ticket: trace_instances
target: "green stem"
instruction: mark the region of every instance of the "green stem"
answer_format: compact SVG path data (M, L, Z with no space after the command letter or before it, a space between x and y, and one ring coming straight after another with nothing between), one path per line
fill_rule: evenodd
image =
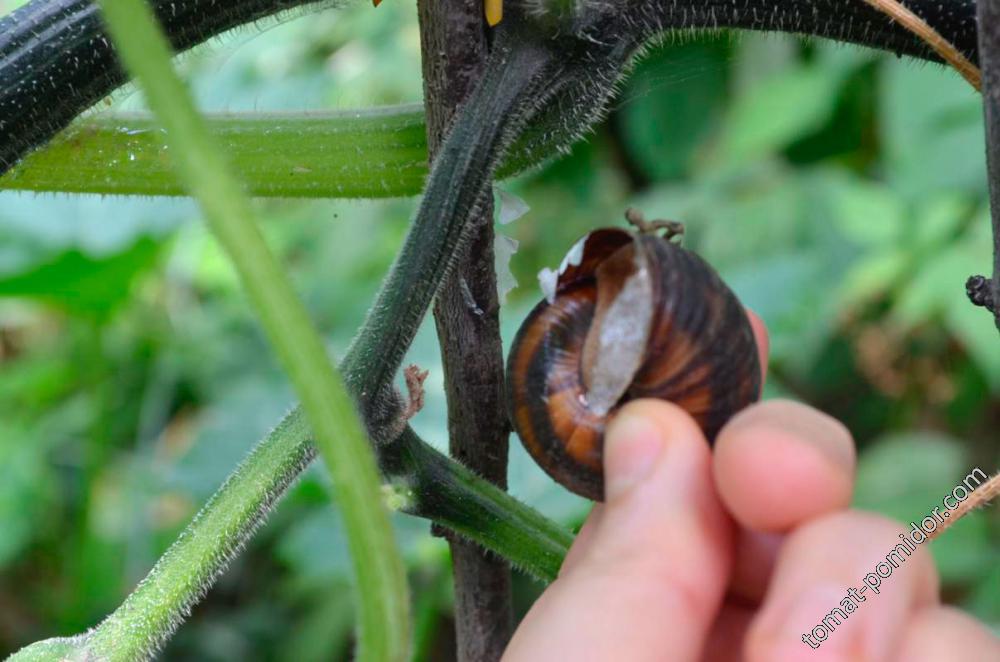
M212 135L225 152L249 195L256 197L306 198L387 198L419 195L429 173L424 114L421 106L407 105L345 112L299 114L207 115L205 120ZM147 114L125 114L83 119L57 136L44 148L31 154L0 179L0 190L125 195L180 196L189 194L174 171L157 122ZM497 171L500 178L517 175L546 161L573 139L567 131L534 129L517 142Z
M407 430L395 442L386 429L399 429L399 408L390 387L399 363L467 232L472 210L491 178L498 156L545 96L557 93L563 86L562 54L519 32L517 23L508 19L498 33L485 77L461 110L432 170L427 192L403 248L365 324L341 366L349 387L358 397L382 459L382 467L395 487L402 491L407 512L436 519L512 560L539 578L552 580L572 538L567 532L452 461L433 452ZM301 409L296 409L262 442L156 566L146 581L109 622L133 623L140 635L144 612L151 610L150 618L168 616L174 626L259 525L263 516L312 457L311 433ZM102 634L101 630L75 639L49 640L23 650L18 660L46 659L70 649L90 654L89 640ZM205 583L180 587L176 597L167 590L186 569L196 567L204 569ZM449 504L434 497L440 485L447 491ZM128 638L128 629L117 626L117 636ZM160 596L172 601L163 608Z
M270 252L254 221L250 203L228 172L228 165L200 118L187 91L170 66L170 49L148 5L140 0L101 0L102 9L122 61L134 76L166 132L166 138L182 181L201 205L209 225L230 256L272 342L297 391L321 453L332 476L352 558L359 615L359 658L367 660L404 660L410 644L408 596L405 573L381 499L380 481L375 460L347 389L331 365L322 342L283 270ZM178 604L159 595L139 623L114 617L91 641L92 652L113 659L132 659L147 654L150 641L133 637L135 626L166 632L178 612ZM178 598L184 597L169 585L162 588Z
M366 420L378 419L385 388L390 385L423 317L463 242L468 238L471 214L488 187L501 155L542 99L558 90L559 55L545 44L522 33L525 28L511 20L502 25L476 91L464 103L439 151L413 225L359 335L345 357L344 373L359 401L359 407Z
M378 456L383 470L387 475L403 477L404 482L396 487L404 492L404 511L433 521L461 534L465 537L498 554L526 573L546 583L554 581L564 558L574 538L570 532L512 497L504 491L422 442L409 427L397 441Z
M428 171L423 111L419 106L408 106L341 113L285 115L221 115L205 118L210 132L223 149L250 195L262 197L304 197L379 198L416 195L422 188ZM0 189L130 195L187 195L188 191L178 179L156 121L147 115L122 115L85 120L70 127L45 148L34 153L0 179Z

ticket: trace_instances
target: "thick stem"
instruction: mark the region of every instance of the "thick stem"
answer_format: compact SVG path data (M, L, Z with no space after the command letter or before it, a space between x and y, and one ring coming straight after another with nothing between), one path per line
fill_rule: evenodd
M558 91L561 67L558 54L538 39L525 37L526 28L511 20L503 24L480 83L453 124L435 162L416 219L363 327L345 357L345 370L366 420L377 423L396 413L383 410L386 393L426 311L460 251L470 238L468 222L487 188L502 153L533 112L535 99Z
M226 154L247 193L253 197L350 198L380 198L416 195L422 190L428 171L423 107L415 104L344 112L280 114L217 114L204 117L210 132ZM144 113L90 117L74 124L42 149L31 154L0 179L0 189L124 195L188 195L177 176L155 120Z
M555 580L573 538L571 533L516 500L495 486L484 481L468 469L441 454L419 439L408 427L398 440L379 454L380 465L386 475L402 477L398 489L405 494L403 511L432 521L460 534L507 559L513 565L529 575L547 583Z
M993 275L988 294L997 327L1000 329L1000 0L979 0L977 9L978 13L980 62L983 74L983 94L986 135L986 149L994 246L994 262Z
M385 662L408 660L410 641L409 591L404 567L381 497L381 482L373 452L346 386L331 364L322 339L313 326L288 277L271 252L255 222L253 209L230 170L225 155L215 146L185 86L172 69L170 47L145 0L99 0L121 60L134 75L146 99L162 125L177 173L201 208L207 224L231 260L265 332L296 391L333 484L351 558L358 629L357 659ZM149 655L150 644L169 633L180 616L177 608L190 594L181 587L200 590L199 578L183 565L179 584L150 605L151 609L124 620L111 619L91 638L91 652L103 660L131 660ZM141 629L144 636L131 636Z
M34 0L0 20L0 175L36 147L47 142L78 115L122 84L125 80L92 0ZM865 3L822 0L634 0L621 3L626 35L614 35L637 44L656 33L668 30L728 27L813 34L858 43L923 58L937 58L924 43L903 28L885 20ZM316 0L149 0L176 50L185 50L224 31ZM925 20L972 61L976 63L975 4L967 0L908 0L905 5ZM585 127L569 131L577 136ZM579 98L570 98L569 103L579 103ZM562 1L573 8L578 3ZM548 129L559 131L558 123ZM619 3L602 3L610 8ZM533 6L546 4L531 0Z
M256 197L283 198L383 198L420 195L430 170L423 108L417 104L342 112L278 114L217 114L205 116L210 131L227 155L249 195ZM155 196L179 196L187 194L177 177L154 119L145 112L93 116L74 123L44 148L32 153L0 178L1 190ZM518 174L553 156L572 139L563 132L527 130L498 168L497 177L502 178Z
M508 557L539 578L553 580L571 535L456 463L429 449L406 428L397 440L401 414L392 386L396 370L437 290L468 234L468 222L505 147L531 114L533 100L557 92L562 81L559 55L514 21L506 21L484 76L458 115L433 167L427 190L408 237L358 337L341 365L348 386L365 416L384 473L402 493L407 512L430 518ZM107 640L109 630L142 639L128 644L139 649L159 644L221 572L315 452L302 409L296 408L251 454L242 466L259 467L260 471L235 473L222 492L233 497L215 499L203 510L120 610L94 631L81 638L44 642L23 652L22 660L65 646L87 646L92 641ZM142 633L133 624L144 624L152 612L165 627Z
M492 202L486 195L476 210L470 244L459 254L455 269L440 289L434 310L441 351L448 408L449 444L451 455L479 475L502 488L506 488L509 427L503 403L504 370L499 322L499 305L494 264ZM480 76L487 57L488 45L481 0L454 0L447 2L423 0L419 2L428 139L432 159L436 154L454 114ZM513 630L510 565L459 535L448 535L453 564L457 657L460 662L489 662L500 659Z

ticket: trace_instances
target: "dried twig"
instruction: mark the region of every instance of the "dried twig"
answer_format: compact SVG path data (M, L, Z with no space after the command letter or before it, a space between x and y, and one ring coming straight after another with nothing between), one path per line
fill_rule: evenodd
M981 485L959 504L957 508L949 512L949 517L927 536L929 540L937 538L957 522L970 513L988 504L1000 495L1000 472L985 483Z
M884 13L917 36L960 73L977 91L981 90L982 82L982 75L980 69L967 58L950 42L924 20L905 7L896 0L864 0L867 4Z

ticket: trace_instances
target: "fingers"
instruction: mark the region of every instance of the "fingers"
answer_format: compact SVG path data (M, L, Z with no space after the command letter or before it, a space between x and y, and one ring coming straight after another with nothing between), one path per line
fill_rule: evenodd
M1000 659L1000 639L971 617L954 608L937 606L921 610L910 622L905 631L900 651L895 658L899 662L937 662L941 660L960 659L966 662L994 662Z
M787 537L761 611L754 621L745 643L745 654L750 662L781 662L806 658L817 661L850 659L883 660L900 644L907 618L916 609L937 603L937 577L929 553L921 546L910 552L897 535L905 531L901 526L879 516L857 512L845 512L822 517L798 529Z
M640 400L625 406L608 427L605 451L606 501L587 536L583 550L534 606L517 631L504 659L513 660L571 659L636 661L668 658L680 662L697 659L722 599L731 560L731 527L712 486L710 453L705 439L692 419L672 404Z
M603 508L602 504L596 504L587 518L563 564L562 572L566 572L575 565L579 558L583 557L585 551L593 538L592 533L597 527ZM769 353L769 336L764 321L753 311L746 308L746 313L753 331L759 355L759 359L762 371L762 379L766 377L767 365Z
M753 604L762 599L781 541L781 533L818 516L847 508L850 501L855 469L855 455L853 442L847 430L835 420L818 411L797 403L775 400L752 406L734 418L718 435L713 460L714 479L722 501L740 526L735 565L729 593L737 599Z
M750 407L734 417L720 433L716 442L714 458L714 475L717 489L728 510L741 525L753 531L782 532L819 515L845 508L850 501L856 459L852 437L842 424L817 410L789 401L773 400Z

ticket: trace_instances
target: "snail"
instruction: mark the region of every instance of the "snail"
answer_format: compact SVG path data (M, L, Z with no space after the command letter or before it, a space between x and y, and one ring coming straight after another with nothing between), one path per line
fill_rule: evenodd
M732 415L760 398L761 372L754 336L746 312L733 292L701 257L671 241L683 228L670 221L647 222L633 209L626 216L638 231L613 228L595 230L575 244L557 272L543 271L539 278L547 297L532 310L515 337L508 359L507 398L512 424L530 455L551 477L575 493L594 500L603 500L603 437L607 422L626 401L639 398L658 398L676 403L697 421L710 443Z

